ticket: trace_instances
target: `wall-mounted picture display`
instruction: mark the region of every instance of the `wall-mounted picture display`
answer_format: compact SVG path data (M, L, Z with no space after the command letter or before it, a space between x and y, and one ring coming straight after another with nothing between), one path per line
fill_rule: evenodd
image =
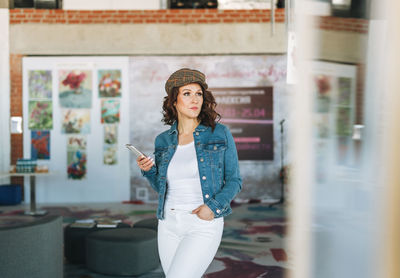
M118 123L120 120L120 102L119 100L111 99L102 99L101 104L101 123Z
M32 70L27 74L29 75L28 80L29 99L51 99L52 97L52 72L49 70Z
M46 159L46 160L50 159L50 131L31 131L31 159Z
M29 117L28 122L28 128L32 130L48 130L53 128L52 107L52 102L50 101L29 101L28 108Z
M119 70L99 70L98 73L98 83L99 97L121 97L121 71Z
M67 134L89 134L90 132L90 110L88 109L63 109L61 110L62 114L62 128L61 132Z
M118 148L116 144L104 144L103 149L103 163L107 165L112 165L117 164L117 154Z
M82 136L69 136L67 143L67 168L68 178L78 180L85 178L87 171L86 162L87 164L86 141L86 137Z
M104 143L107 144L116 144L118 141L118 125L116 124L105 124L104 127Z
M92 71L86 70L59 70L59 98L60 106L66 108L91 108L92 104Z

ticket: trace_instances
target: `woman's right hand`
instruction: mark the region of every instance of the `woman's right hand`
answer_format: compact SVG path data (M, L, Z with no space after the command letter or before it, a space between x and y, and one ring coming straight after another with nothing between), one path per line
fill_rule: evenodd
M142 156L141 156L137 159L137 163L140 169L144 171L149 171L154 164L154 163L153 159L148 157Z

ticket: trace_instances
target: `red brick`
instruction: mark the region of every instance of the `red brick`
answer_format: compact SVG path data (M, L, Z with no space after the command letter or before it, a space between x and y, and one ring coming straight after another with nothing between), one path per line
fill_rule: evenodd
M208 21L204 19L201 19L197 20L197 23L208 23Z
M151 19L146 19L145 22L148 23L155 23L158 21Z
M223 19L223 22L226 23L232 23L235 21L232 19Z
M183 20L181 19L173 19L172 18L171 23L183 23Z

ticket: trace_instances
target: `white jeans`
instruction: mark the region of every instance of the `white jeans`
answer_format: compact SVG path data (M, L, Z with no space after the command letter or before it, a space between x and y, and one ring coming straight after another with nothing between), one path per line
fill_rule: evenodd
M224 222L222 217L208 221L200 219L196 214L191 214L191 210L178 209L172 210L166 207L164 220L159 220L158 229L158 249L162 267L167 278L200 278L204 273L213 259L218 249L222 237Z

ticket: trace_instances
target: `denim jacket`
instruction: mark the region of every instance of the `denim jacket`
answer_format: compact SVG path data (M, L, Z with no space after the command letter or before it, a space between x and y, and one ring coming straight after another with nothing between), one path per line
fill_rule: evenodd
M228 215L232 212L230 203L242 187L242 180L240 174L236 147L232 136L228 128L221 124L217 123L213 132L211 127L209 127L199 124L193 134L198 164L202 193L204 202L213 212L216 218ZM159 203L157 211L157 219L164 219L164 207L168 185L167 182L167 168L175 152L178 142L177 122L175 122L170 129L158 135L155 140L155 165L148 171L142 171L142 173L149 181L152 188L158 193Z

